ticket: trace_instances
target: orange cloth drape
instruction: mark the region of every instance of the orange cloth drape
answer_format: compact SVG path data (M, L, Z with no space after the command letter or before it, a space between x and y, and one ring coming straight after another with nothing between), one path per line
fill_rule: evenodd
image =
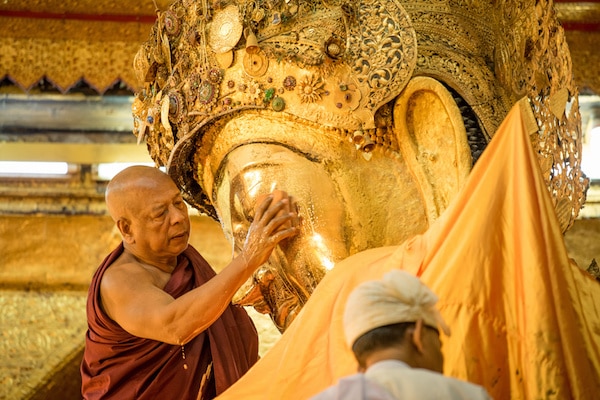
M445 374L483 385L495 399L600 399L600 284L569 260L547 188L540 174L537 161L524 128L521 108L517 104L511 111L471 173L465 186L440 218L424 233L399 246L374 249L357 254L341 262L324 278L294 322L272 349L239 381L218 399L305 399L335 382L339 377L354 373L357 367L352 354L345 344L341 320L346 297L357 284L366 280L379 278L391 268L401 268L417 274L440 298L439 307L453 334L444 340Z

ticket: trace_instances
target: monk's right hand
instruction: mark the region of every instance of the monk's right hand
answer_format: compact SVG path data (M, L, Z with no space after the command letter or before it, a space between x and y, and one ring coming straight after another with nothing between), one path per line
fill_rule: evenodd
M241 254L248 267L255 269L267 261L277 244L283 240L295 236L299 231L299 221L295 201L283 191L283 197L280 191L280 200L274 202L272 193L264 199L256 209L254 219L249 228Z

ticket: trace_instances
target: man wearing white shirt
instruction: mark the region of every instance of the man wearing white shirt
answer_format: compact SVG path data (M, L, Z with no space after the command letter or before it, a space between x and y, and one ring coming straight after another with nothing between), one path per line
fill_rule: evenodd
M344 316L344 329L348 345L352 348L359 365L359 373L340 379L337 384L314 396L311 400L325 400L342 399L347 400L436 399L491 399L483 387L443 375L443 357L439 329L449 336L450 332L436 308L437 296L416 277L404 271L394 270L385 275L382 280L364 282L351 293L346 304Z

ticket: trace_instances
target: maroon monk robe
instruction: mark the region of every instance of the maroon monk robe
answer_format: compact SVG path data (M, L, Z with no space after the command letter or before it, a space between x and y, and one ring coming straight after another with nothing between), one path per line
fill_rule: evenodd
M106 399L110 398L122 400L133 399L139 400L168 398L182 400L199 398L198 394L203 376L212 361L212 374L203 387L202 399L210 399L221 393L236 381L258 360L258 336L252 320L241 307L231 305L211 326L188 343L184 347L137 337L128 333L106 315L101 306L100 295L100 281L105 271L124 251L122 243L102 263L93 277L88 294L87 307L88 328L84 355L81 367L82 383L82 394L85 399ZM175 298L206 282L216 273L191 245L178 258L178 264L164 290Z

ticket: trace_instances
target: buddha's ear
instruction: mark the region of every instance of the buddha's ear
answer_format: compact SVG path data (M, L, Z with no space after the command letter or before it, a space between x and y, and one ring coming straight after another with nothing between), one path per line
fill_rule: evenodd
M412 79L395 101L393 114L395 131L403 158L420 188L430 225L439 216L464 184L471 169L472 161L463 120L459 110L450 92L440 83L432 78L418 77Z

